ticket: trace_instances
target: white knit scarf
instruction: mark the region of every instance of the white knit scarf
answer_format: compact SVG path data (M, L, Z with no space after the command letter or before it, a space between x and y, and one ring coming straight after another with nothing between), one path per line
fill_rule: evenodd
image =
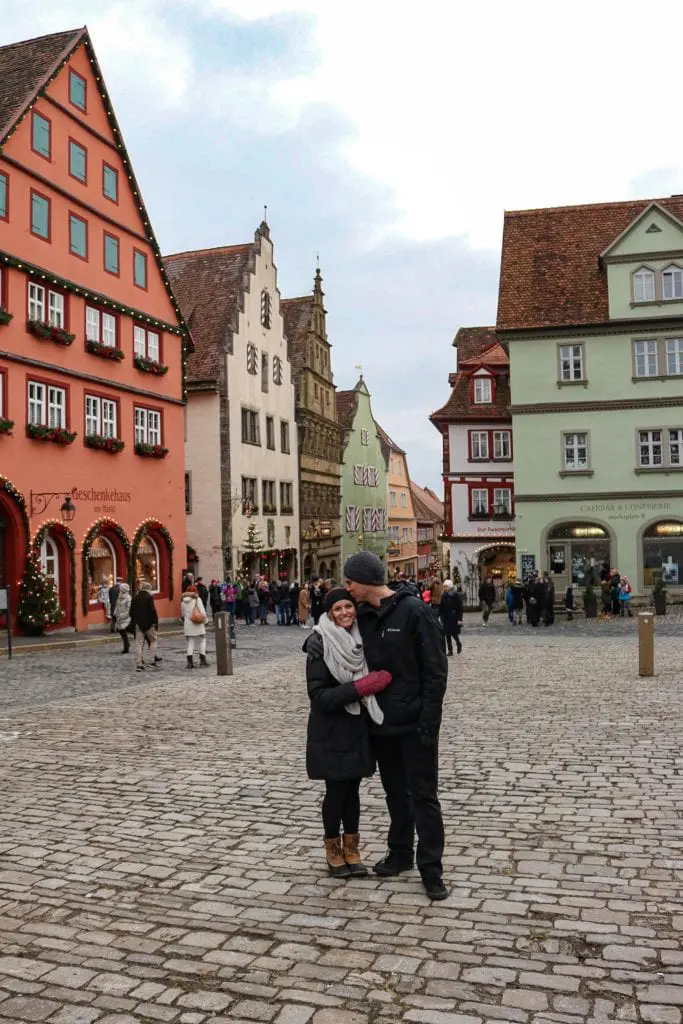
M340 683L352 682L368 674L368 669L361 636L356 621L350 630L337 626L327 615L323 615L314 630L321 635L323 643L323 659L332 676ZM382 724L384 716L375 696L361 698L372 720L377 724ZM344 707L347 712L354 715L360 714L360 704L355 702Z

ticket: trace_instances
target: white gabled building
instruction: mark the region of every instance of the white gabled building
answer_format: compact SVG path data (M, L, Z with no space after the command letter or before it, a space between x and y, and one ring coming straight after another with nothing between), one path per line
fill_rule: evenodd
M284 333L270 231L264 221L256 231L253 243L187 252L164 257L166 269L194 340L195 350L187 366L188 392L186 439L186 496L188 560L205 579L233 577L240 571L293 580L299 572L299 497L295 394L287 342ZM263 545L257 556L247 550L248 524L254 523Z

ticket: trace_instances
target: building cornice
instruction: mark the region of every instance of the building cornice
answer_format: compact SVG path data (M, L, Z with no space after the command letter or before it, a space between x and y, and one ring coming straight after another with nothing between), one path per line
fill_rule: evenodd
M515 503L561 502L566 501L579 501L604 502L613 505L615 501L625 501L632 500L647 501L651 499L672 498L683 498L683 492L679 489L674 491L667 490L605 492L578 492L539 494L515 494Z
M452 535L443 537L443 541L447 543L472 542L484 543L493 542L504 544L508 543L515 545L515 534L509 534L505 535L499 534L489 536L483 535Z
M569 324L553 326L500 329L500 333L505 336L506 341L523 341L542 340L550 338L564 338L602 335L609 336L627 333L653 333L675 329L683 329L683 318L680 313L666 317L662 316L655 318L629 318L585 324Z
M683 396L665 396L656 398L622 399L596 401L554 402L513 405L511 409L513 415L532 415L554 413L579 412L598 412L621 411L640 409L671 408L683 406Z

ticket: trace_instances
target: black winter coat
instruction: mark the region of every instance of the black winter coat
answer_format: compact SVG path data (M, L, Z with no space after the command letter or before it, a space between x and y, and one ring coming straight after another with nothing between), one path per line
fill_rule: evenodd
M480 585L478 593L480 603L481 601L491 605L495 605L496 595L495 585L484 582Z
M439 613L445 631L451 635L459 633L460 627L463 617L463 604L461 596L454 590L448 590L443 592L440 605Z
M420 727L435 734L440 725L448 671L448 665L441 626L430 607L420 599L413 597L405 587L383 600L379 608L363 603L358 607L358 622L364 645L367 663L371 671L383 669L391 673L392 683L376 696L384 715L382 726L372 724L373 731L385 735L396 735L414 732Z
M375 765L370 746L369 716L361 704L361 715L352 715L345 710L346 706L358 700L353 683L339 683L332 675L323 659L323 642L320 635L314 631L302 645L307 654L306 673L308 694L311 705L307 731L306 762L308 778L338 781L373 775Z
M146 632L153 626L158 626L158 616L153 597L150 591L146 590L140 590L133 598L131 603L130 614L131 620L142 632Z

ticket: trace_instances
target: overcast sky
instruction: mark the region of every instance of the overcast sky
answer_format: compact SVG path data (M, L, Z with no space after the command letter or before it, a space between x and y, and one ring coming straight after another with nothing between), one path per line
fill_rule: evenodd
M631 0L576 0L570 5L537 0L490 0L486 4L448 0L167 0L55 0L47 5L0 0L0 43L88 24L162 250L168 252L250 240L267 204L283 296L310 292L317 251L323 272L336 385L353 387L362 363L378 420L409 453L411 475L418 483L440 486L440 439L426 417L449 397L447 375L454 368L453 337L458 327L494 323L503 210L683 193L683 153L679 132L682 5L667 4L653 21Z

